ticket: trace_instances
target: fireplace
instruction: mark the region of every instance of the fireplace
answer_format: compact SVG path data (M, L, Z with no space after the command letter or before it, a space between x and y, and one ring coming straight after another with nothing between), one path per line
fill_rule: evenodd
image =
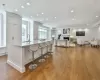
M63 37L64 40L68 40L69 42L69 37Z

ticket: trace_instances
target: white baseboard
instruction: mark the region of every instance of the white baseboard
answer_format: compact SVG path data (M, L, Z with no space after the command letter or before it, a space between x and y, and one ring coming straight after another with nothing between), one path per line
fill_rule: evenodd
M6 53L0 53L0 56L2 56L6 55Z
M26 61L25 64L29 64L28 63L32 62L32 59L30 59Z
M25 67L21 68L21 67L13 63L12 61L8 60L7 59L7 63L14 68L20 72L23 73L25 72Z

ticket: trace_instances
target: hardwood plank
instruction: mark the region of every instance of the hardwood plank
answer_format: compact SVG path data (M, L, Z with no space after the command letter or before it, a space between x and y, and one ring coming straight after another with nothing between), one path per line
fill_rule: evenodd
M100 80L100 49L88 47L83 47L67 48L62 48L56 47L52 57L48 58L47 60L34 70L32 71L29 70L27 66L26 65L27 70L26 72L22 74L17 71L6 63L7 59L7 56L4 56L0 57L0 80Z

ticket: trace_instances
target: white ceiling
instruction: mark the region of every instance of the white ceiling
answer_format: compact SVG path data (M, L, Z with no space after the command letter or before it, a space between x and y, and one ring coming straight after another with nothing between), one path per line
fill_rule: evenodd
M26 17L30 17L30 19L32 15L33 17L33 19L49 25L61 27L86 27L90 26L95 23L99 21L100 17L100 0L0 0L1 9L2 7L3 9L2 4L6 4L5 9L5 10L9 11L20 14L21 15ZM28 6L26 3L29 2L31 5ZM21 6L23 5L25 8L22 9ZM15 10L15 9L18 9L17 13ZM71 11L72 10L75 12L71 13ZM38 14L39 16L36 15ZM74 19L76 20L71 20ZM45 14L42 14L43 13ZM96 17L97 16L99 17ZM55 17L57 18L54 18ZM90 25L87 25L88 24Z

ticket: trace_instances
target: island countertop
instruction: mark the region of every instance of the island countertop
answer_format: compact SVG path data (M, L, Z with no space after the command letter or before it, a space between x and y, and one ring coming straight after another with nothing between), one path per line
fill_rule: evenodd
M33 40L35 41L27 42L22 42L22 44L20 45L14 45L17 46L22 47L26 47L31 45L38 44L50 41L53 41L51 40L43 40L45 41L39 40Z

